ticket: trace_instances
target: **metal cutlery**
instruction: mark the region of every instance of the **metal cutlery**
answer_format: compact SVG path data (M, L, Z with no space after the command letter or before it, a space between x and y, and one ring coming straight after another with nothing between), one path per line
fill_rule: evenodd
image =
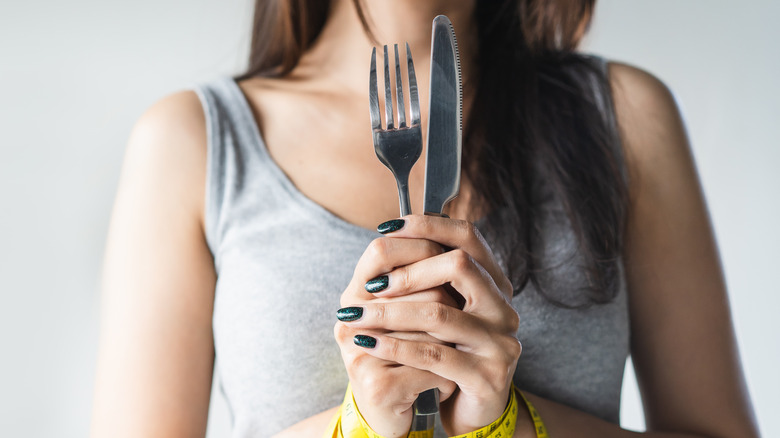
M422 153L422 135L420 119L420 110L417 85L411 51L406 43L410 109L410 124L407 123L399 58L398 45L394 44L396 91L398 126L396 127L394 121L388 52L387 45L384 46L384 79L386 124L383 130L381 124L377 82L376 59L376 47L372 52L370 72L369 91L370 112L374 146L377 157L393 174L397 184L401 217L411 213L408 185L410 171Z
M425 215L441 215L445 205L458 195L460 183L462 136L461 132L462 94L459 53L452 24L446 16L440 15L433 20L429 103L429 110L425 181L424 208ZM411 213L408 186L409 173L422 152L422 134L420 124L420 111L417 86L411 53L407 42L406 46L410 104L411 123L407 125L398 49L398 44L394 45L395 63L396 95L399 123L397 128L394 123L388 49L384 45L384 77L386 124L383 130L381 124L376 65L376 47L372 51L369 86L369 102L374 146L377 157L394 175L397 183L401 216ZM439 409L439 391L435 388L420 394L414 405L415 416L411 431L433 430L435 416Z
M438 15L433 22L428 125L424 201L424 214L429 215L441 215L445 205L458 195L460 186L462 139L462 86L459 53L454 31L450 21L446 16Z

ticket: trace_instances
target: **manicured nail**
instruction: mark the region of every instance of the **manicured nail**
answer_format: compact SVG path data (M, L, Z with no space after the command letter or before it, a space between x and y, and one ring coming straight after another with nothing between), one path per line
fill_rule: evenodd
M370 336L362 335L355 335L353 340L355 344L361 347L366 348L374 348L376 345L376 339Z
M382 234L386 234L392 232L400 230L405 225L405 220L401 219L392 219L394 220L387 221L381 224L377 227L377 231Z
M365 285L365 290L370 293L376 293L381 291L387 288L389 283L389 277L386 275L382 275L368 281Z
M338 320L345 322L353 321L357 320L361 318L363 313L363 307L345 307L347 308L342 308L337 311L337 316Z

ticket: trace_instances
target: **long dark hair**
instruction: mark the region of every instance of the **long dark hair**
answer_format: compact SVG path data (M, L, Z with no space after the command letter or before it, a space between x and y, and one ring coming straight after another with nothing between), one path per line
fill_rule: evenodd
M553 303L567 307L577 307L612 301L619 289L619 268L628 201L623 159L610 115L612 111L608 80L594 59L574 52L590 22L596 0L497 0L476 2L478 33L477 71L470 86L475 88L474 100L464 127L463 174L472 184L480 207L489 213L485 219L486 236L494 250L504 262L517 294L530 282ZM330 0L256 0L249 67L237 80L258 76L281 76L291 71L322 30L327 18ZM581 301L561 300L547 287L541 237L542 221L540 184L557 199L577 239L580 258L587 280ZM358 0L353 0L365 28L369 27Z

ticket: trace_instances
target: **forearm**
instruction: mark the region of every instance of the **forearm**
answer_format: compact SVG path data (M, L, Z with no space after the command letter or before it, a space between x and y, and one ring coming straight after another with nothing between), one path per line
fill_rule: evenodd
M594 416L570 407L524 392L539 413L546 427L550 437L584 438L625 438L642 436L648 438L738 438L726 435L697 432L636 432L623 429L619 426ZM513 438L535 438L534 426L527 411L521 411ZM743 435L739 438L751 436L755 435Z

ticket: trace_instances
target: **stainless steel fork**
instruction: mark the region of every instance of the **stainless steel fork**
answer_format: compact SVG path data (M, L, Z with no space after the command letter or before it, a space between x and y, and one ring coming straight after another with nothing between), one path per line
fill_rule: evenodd
M420 109L416 79L411 52L408 43L406 44L411 123L407 125L399 56L398 45L394 44L395 64L395 73L398 126L394 124L390 70L387 45L384 46L384 76L386 125L384 130L381 125L377 82L376 59L376 47L372 52L370 72L369 94L370 110L374 146L377 157L393 174L396 180L398 191L401 217L411 213L411 208L408 187L408 182L410 171L422 153L422 136L420 118Z
M380 161L393 173L397 183L401 216L411 214L408 186L409 173L422 153L422 134L420 116L420 109L416 77L411 52L407 42L406 47L410 105L410 125L406 123L406 112L399 58L398 45L394 44L395 66L395 74L398 126L394 124L389 58L387 45L384 46L384 75L386 126L382 130L378 94L376 62L376 47L372 52L370 69L369 94L370 112L375 152ZM439 389L431 389L420 394L414 405L415 418L412 425L412 431L432 430L435 416L438 410Z

